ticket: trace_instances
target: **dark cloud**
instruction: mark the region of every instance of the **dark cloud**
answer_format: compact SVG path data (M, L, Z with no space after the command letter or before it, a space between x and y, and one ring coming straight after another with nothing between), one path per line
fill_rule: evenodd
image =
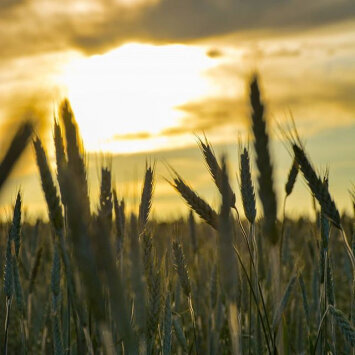
M218 58L222 56L223 56L223 51L219 50L221 49L216 48L213 48L209 49L206 53L207 56L211 58Z
M218 2L211 0L179 0L164 0L153 6L145 8L134 18L135 26L131 27L132 21L123 21L123 28L118 29L122 23L119 15L114 13L110 21L104 21L100 27L101 33L98 37L109 39L126 34L145 38L160 41L183 41L194 40L240 30L264 28L270 28L303 26L312 26L350 18L355 14L355 6L353 1L346 0L340 1L330 1L326 3L322 0L316 0L312 2L301 0L251 0L247 2L231 0Z
M191 132L200 132L202 131L207 132L213 129L229 125L237 126L245 123L248 116L248 112L249 108L246 100L236 97L232 98L210 98L196 102L190 102L178 107L178 109L186 113L186 117L182 120L180 130L180 134ZM163 133L172 135L177 133L177 128L173 128L165 131Z
M17 5L20 5L24 3L24 1L22 0L2 0L0 3L0 8L2 12L5 12L6 10L10 10L14 9Z
M120 134L114 135L112 138L112 140L139 140L148 139L154 136L150 133L146 132L136 132L138 133Z
M177 136L187 134L206 132L206 133L215 129L227 126L238 126L241 124L246 125L249 109L247 101L236 97L234 98L211 98L204 100L194 102L190 102L175 108L185 113L179 125L180 126L169 127L156 134L152 134L147 132L141 132L115 135L109 139L110 141L125 140L142 140L160 137L162 136L167 137Z
M290 110L297 115L296 119L300 121L305 119L303 116L306 110L308 119L314 117L313 123L325 127L336 124L345 123L350 123L344 118L347 116L352 117L355 107L354 96L355 98L355 83L344 81L332 82L331 80L314 78L314 83L308 87L303 88L302 95L298 90L296 85L292 91L287 87L282 88L282 83L280 83L284 95L276 95L264 90L262 92L263 99L266 104L266 114L269 118L274 117L278 120L289 117L289 114L284 114ZM182 120L180 126L169 128L161 132L162 135L169 136L193 133L207 132L224 127L249 127L250 108L246 92L245 95L241 96L216 98L209 98L200 101L187 103L177 108L186 114Z
M289 58L301 56L302 52L301 48L289 48L283 47L272 50L269 49L267 50L261 48L256 46L255 48L251 48L244 53L243 55L243 59L258 59L258 60L262 59L275 57L280 58L285 57L283 58L289 57Z
M312 107L318 108L321 106L327 107L332 106L346 112L354 112L355 108L355 103L354 99L355 95L355 83L335 83L331 86L324 81L323 84L326 85L327 89L322 88L322 83L319 83L319 86L309 90L306 89L303 95L291 92L275 101L272 105L275 110L279 110L283 108L290 107L290 108L294 107L307 108ZM327 121L325 117L323 121ZM334 122L340 123L338 120Z
M49 0L7 1L6 11L0 13L0 30L7 35L0 38L0 49L3 56L18 56L41 51L50 51L69 48L77 48L89 53L103 52L127 41L137 40L161 43L194 41L213 36L240 31L256 29L268 29L275 30L311 27L354 18L355 12L355 2L351 0L316 0L312 1L300 0L255 0L245 1L227 0L223 1L205 0L163 0L135 7L119 5L113 1L92 1L88 3L97 5L86 11L75 11L74 2L63 1L61 6Z

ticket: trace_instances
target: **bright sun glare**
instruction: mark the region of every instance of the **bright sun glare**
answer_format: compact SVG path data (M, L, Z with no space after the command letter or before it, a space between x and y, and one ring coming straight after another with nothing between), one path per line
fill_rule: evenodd
M65 70L64 83L84 139L87 149L117 152L140 150L139 145L116 138L121 135L143 132L157 134L166 128L176 126L183 115L176 107L191 100L195 100L208 95L211 87L207 78L203 74L207 69L215 65L215 61L207 56L205 48L183 45L173 45L159 46L131 43L103 55L98 55L87 58L82 57L73 61ZM154 149L154 139L150 143L150 149Z

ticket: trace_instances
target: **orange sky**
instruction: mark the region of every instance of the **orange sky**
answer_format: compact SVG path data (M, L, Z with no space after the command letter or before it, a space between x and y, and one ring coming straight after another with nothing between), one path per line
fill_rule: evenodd
M237 137L248 135L248 120L247 81L255 69L260 75L271 131L275 132L275 123L287 120L291 111L316 167L321 171L330 167L330 187L341 210L351 206L347 191L355 177L355 99L355 6L353 1L342 0L288 1L268 1L254 0L249 2L200 0L192 1L185 0L89 1L9 0L0 3L0 31L6 35L0 36L0 106L1 142L4 152L9 134L23 117L30 112L38 118L37 131L46 142L52 155L51 130L53 114L62 98L68 96L75 112L88 154L89 172L93 202L97 193L98 164L102 153L110 153L116 182L123 195L135 200L146 159L157 159L157 181L154 212L160 218L185 213L183 203L161 177L169 175L161 162L168 161L204 196L217 206L218 198L196 146L194 134L206 133L218 152L228 151L232 169L237 170ZM14 199L18 186L22 187L29 214L44 213L42 196L30 148L0 199L4 215ZM282 144L275 139L274 156L280 198L291 159ZM310 197L301 179L289 204L290 212L303 213L309 209Z

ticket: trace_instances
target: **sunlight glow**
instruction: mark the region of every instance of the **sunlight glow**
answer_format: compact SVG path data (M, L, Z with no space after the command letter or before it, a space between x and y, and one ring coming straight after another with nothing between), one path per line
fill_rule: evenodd
M126 141L118 139L120 135L144 132L157 135L161 130L177 125L183 114L174 108L188 101L206 96L210 93L211 87L207 78L202 74L217 63L207 56L204 48L184 45L173 45L157 46L142 44L130 43L103 55L76 59L66 69L63 81L68 91L68 96L76 116L87 149L117 152L130 151L134 146L138 148L137 142L133 145ZM154 140L150 140L150 144L154 146ZM143 144L146 150L148 144Z

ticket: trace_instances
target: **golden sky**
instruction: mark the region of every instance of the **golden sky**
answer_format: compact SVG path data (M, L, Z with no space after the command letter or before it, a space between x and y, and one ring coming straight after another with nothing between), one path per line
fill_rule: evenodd
M172 165L205 197L218 207L218 194L213 187L196 145L194 134L206 133L218 153L228 152L232 173L238 169L237 138L248 134L248 118L247 83L252 72L257 71L260 75L271 131L276 132L275 123L287 121L292 113L310 154L320 172L330 167L330 186L341 209L351 209L347 190L355 179L355 4L353 0L256 0L246 1L224 0L61 0L2 0L0 4L0 129L1 149L5 149L10 133L23 117L30 114L38 118L37 132L47 142L49 153L53 155L51 128L53 117L61 100L68 96L75 113L88 155L90 184L94 203L102 154L109 154L117 187L133 201L137 199L146 159L157 160L157 180L154 208L156 216L163 218L185 213L183 204L162 178L168 176L164 161ZM21 185L29 216L43 211L43 199L30 148L0 199L2 210L6 211ZM291 159L284 147L275 137L273 151L280 198ZM290 212L302 213L310 207L310 198L304 183L300 180L288 206Z

